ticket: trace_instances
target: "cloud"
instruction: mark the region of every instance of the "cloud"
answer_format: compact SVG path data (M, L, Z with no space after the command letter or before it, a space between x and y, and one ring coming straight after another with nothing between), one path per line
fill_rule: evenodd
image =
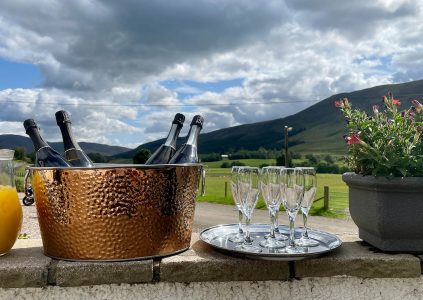
M417 6L417 2L408 0L396 1L388 1L384 0L372 1L361 0L355 1L339 1L335 2L330 0L317 1L297 0L288 0L287 5L296 16L296 20L302 24L318 31L336 31L347 36L351 39L360 40L379 34L388 21L409 17L418 17Z
M0 2L0 57L13 61L31 63L40 69L42 76L41 85L30 89L8 89L0 91L0 123L0 134L19 129L24 118L35 117L49 141L61 138L54 120L54 112L59 109L70 110L78 140L134 145L166 136L174 114L179 111L187 115L187 119L183 134L188 130L188 121L196 114L203 114L206 120L204 132L231 126L283 117L297 112L333 94L394 82L421 79L423 75L421 56L423 45L422 4L418 1L336 1L274 0L265 2L252 0L230 1L219 0L141 1L125 0L121 1L79 0L73 1L41 0L36 2L4 1ZM217 83L239 78L241 83L218 90L203 89L183 84L173 88L164 83L171 81L212 82ZM285 101L290 104L268 104Z

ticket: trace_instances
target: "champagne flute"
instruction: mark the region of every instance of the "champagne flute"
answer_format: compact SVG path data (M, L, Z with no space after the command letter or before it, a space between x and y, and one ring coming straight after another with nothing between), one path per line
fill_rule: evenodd
M276 222L277 213L281 204L280 174L280 167L264 167L262 170L260 184L262 195L268 209L270 217L271 222L270 227L270 233L268 237L264 240L260 242L260 246L274 249L283 248L286 246L285 243L278 241L275 236Z
M309 238L308 233L307 222L307 218L311 207L313 203L316 192L317 181L315 168L310 167L304 167L300 169L303 171L304 182L304 194L303 199L301 203L301 211L303 216L304 228L302 235L300 239L296 241L297 245L303 247L314 247L319 245L319 242L315 240Z
M232 196L238 210L239 224L238 228L238 232L236 234L232 234L228 237L231 242L238 243L242 243L244 240L244 233L242 227L243 212L242 211L242 200L239 193L239 189L237 183L239 174L239 170L243 168L244 167L238 166L233 166L231 172L231 177L230 181Z
M258 202L260 185L259 176L259 169L254 167L246 167L239 170L237 179L238 185L238 191L241 198L242 204L242 210L244 214L246 220L245 233L245 238L243 243L235 247L235 249L254 253L258 253L262 252L262 249L253 245L253 240L250 235L249 227L251 220L252 214L257 203Z
M300 208L301 202L303 198L304 184L304 179L302 170L298 168L285 168L281 170L281 189L284 196L283 199L283 203L289 219L289 226L290 232L288 246L284 250L285 252L290 253L299 253L300 249L296 246L294 233L294 229L295 219Z

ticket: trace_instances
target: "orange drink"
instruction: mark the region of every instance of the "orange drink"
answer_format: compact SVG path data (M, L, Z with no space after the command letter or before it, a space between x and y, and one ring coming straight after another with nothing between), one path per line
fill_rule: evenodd
M0 185L0 255L7 253L13 246L18 236L21 227L22 221L22 209L19 201L17 192L15 188L11 186Z

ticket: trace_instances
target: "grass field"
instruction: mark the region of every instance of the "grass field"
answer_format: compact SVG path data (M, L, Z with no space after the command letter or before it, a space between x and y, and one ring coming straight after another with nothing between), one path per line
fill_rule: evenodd
M324 205L323 200L315 201L310 212L313 215L323 215L335 217L341 217L345 214L339 211L348 207L348 199L344 196L348 191L347 185L343 182L340 174L318 174L317 180L318 188L315 200L316 199L322 198L324 193L324 186L329 186L330 190L330 195L342 195L336 202L337 211L325 211L323 205ZM221 168L213 168L211 163L206 169L206 182L205 195L196 197L198 201L209 202L224 204L233 204L232 194L230 188L230 175L231 169ZM248 161L247 165L254 166L254 163L259 164L265 163L262 160L242 160L244 161ZM262 199L260 199L257 208L265 209L265 205ZM225 182L227 182L227 194L225 198ZM331 207L331 200L329 203L329 207Z

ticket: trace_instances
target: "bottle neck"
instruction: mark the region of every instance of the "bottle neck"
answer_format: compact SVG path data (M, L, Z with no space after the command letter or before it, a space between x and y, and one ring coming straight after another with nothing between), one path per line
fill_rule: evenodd
M201 128L200 127L196 125L192 125L189 132L188 138L186 143L187 145L191 145L196 146L197 144L198 137L201 130Z
M39 132L38 128L32 127L27 130L27 134L28 134L32 141L34 146L34 150L37 151L42 148L46 147L50 147L49 146L42 138Z
M59 127L61 131L64 145L64 150L66 151L72 149L80 150L81 149L79 145L74 138L70 122L66 122L59 125Z
M183 127L179 124L172 124L172 126L170 130L165 143L164 144L165 146L169 146L175 149L176 147L176 141L182 128Z

